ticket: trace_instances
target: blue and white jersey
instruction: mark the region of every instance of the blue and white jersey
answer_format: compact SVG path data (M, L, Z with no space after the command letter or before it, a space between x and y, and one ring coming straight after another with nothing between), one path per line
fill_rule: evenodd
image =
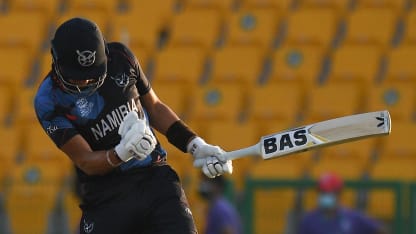
M107 150L113 148L119 143L121 138L118 134L118 129L125 115L131 111L138 111L139 117L147 119L147 115L140 102L139 97L150 91L151 87L149 82L142 71L136 58L127 47L120 43L108 43L109 52L108 57L107 77L102 85L96 92L89 96L79 96L67 93L63 91L55 80L53 72L49 73L39 87L34 103L37 116L43 128L59 148L75 135L80 134L89 144L93 150ZM166 156L166 152L158 144L154 152L142 161L132 159L120 166L120 170L127 170L131 168L149 166L153 161L162 159ZM82 179L87 177L81 170L77 170Z

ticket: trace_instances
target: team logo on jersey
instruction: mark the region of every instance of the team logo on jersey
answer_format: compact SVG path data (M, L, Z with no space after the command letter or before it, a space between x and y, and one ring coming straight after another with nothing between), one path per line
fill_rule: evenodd
M94 105L94 103L90 102L85 98L80 98L76 101L76 105L79 111L81 116L85 118L86 117L90 114Z
M128 85L129 81L129 76L125 73L120 73L122 74L118 74L114 76L110 76L111 79L115 81L116 85L120 87L126 87Z
M90 233L92 232L94 228L94 224L93 222L89 223L84 219L83 220L83 224L84 222L83 228L85 233Z
M88 50L82 51L76 50L77 55L78 53L78 58L77 58L80 65L84 67L88 67L94 64L95 60L96 51L93 52Z
M130 80L135 80L137 76L135 71L134 69L130 69L130 74L122 73L117 74L114 76L110 76L111 79L115 81L116 85L120 87L125 87L129 84Z

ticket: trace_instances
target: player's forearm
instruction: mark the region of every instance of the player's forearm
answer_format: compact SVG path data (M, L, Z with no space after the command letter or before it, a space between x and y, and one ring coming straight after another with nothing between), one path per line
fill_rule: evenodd
M114 165L120 164L121 160L118 156L114 154L114 150L109 150L107 156L107 151L94 151L90 148L88 144L80 135L76 135L63 145L61 146L61 150L69 157L78 168L88 175L102 175L107 173L114 169Z
M150 114L150 122L153 128L154 128L161 133L165 135L169 127L175 122L179 120L179 118L175 112L169 107L163 103L162 102L158 102L153 105L153 106L152 110Z
M107 151L96 151L92 152L87 155L83 159L78 161L76 164L82 171L88 175L102 175L106 174L111 171L117 166L121 164L121 160L116 154L115 156L114 150L111 150Z

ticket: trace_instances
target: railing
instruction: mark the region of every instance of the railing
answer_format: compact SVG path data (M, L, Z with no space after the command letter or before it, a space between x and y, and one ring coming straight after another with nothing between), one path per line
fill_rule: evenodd
M391 229L392 233L399 234L407 234L405 228L406 223L405 220L405 214L409 214L410 224L409 231L410 229L412 234L416 234L416 222L411 222L416 220L416 183L412 183L412 184L399 181L359 180L361 181L345 181L345 186L350 189L371 191L369 190L388 189L394 193L395 201L395 210L394 217L392 217ZM243 222L245 226L246 234L255 234L254 219L255 215L254 202L254 193L256 190L267 189L284 189L291 188L296 190L303 189L310 189L314 187L316 182L312 180L287 180L265 179L249 179L246 181L245 192L245 197L242 208ZM406 197L410 204L404 204ZM405 191L411 191L410 194Z

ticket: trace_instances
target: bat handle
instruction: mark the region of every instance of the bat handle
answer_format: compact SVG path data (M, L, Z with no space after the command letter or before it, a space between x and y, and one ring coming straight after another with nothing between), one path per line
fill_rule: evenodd
M227 160L232 160L248 156L261 155L261 153L260 144L258 144L245 148L233 151L227 152L224 155Z
M262 155L261 154L260 144L258 144L245 148L233 151L226 152L224 155L224 157L228 160L232 160L248 156L258 155ZM197 167L202 167L205 162L205 159L198 159L194 161L194 166Z

